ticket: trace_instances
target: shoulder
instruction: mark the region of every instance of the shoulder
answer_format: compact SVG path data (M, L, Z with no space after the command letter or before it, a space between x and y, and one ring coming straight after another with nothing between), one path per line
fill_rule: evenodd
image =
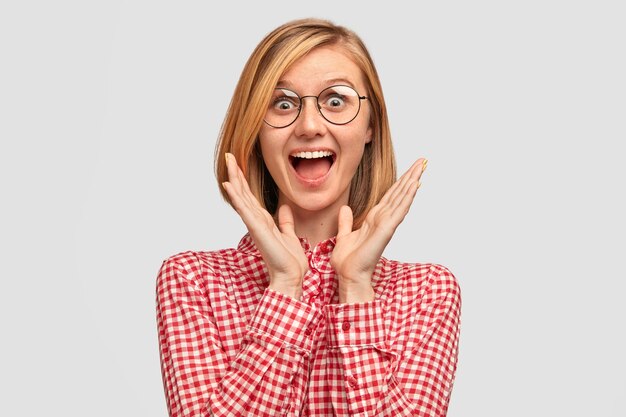
M199 252L193 251L185 251L166 257L163 261L161 267L161 271L176 270L176 271L191 272L200 268Z
M428 287L432 295L437 296L444 296L447 298L452 299L459 303L460 303L461 292L459 283L456 277L449 268L439 264L430 264L428 275Z
M454 273L447 267L443 265L435 263L411 263L389 260L383 258L383 268L387 269L387 274L394 276L397 281L404 287L409 287L413 289L417 289L421 292L443 292L456 297L460 298L460 285Z
M196 284L202 284L212 277L218 277L221 271L226 269L238 256L237 250L232 248L212 251L186 251L177 253L167 257L163 260L158 274L157 281L157 286L166 285L168 281L181 281L192 282Z
M239 258L243 255L233 248L226 249L223 249L211 251L186 251L177 253L164 259L162 263L162 267L174 267L181 268L190 272L204 268L209 267L219 268L221 266Z

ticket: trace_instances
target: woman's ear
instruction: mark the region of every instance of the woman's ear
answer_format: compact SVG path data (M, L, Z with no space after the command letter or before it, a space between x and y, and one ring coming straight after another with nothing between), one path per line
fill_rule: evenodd
M368 127L367 125L367 129L365 132L365 143L370 143L372 140L373 135L374 137L374 125L370 118L370 122Z

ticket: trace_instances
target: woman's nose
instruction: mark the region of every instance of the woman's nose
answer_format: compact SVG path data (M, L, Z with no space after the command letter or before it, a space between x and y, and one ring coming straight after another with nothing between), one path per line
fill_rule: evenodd
M312 96L309 96L301 98L301 106L302 106L296 125L295 133L299 136L306 136L311 137L323 134L326 128L326 121L320 113L316 97Z

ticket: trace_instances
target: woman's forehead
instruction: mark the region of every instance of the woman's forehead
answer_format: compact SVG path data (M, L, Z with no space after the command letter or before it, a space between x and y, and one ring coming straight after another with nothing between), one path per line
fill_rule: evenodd
M347 76L338 76L334 77L321 78L320 80L316 80L324 87L332 85L347 85L355 88L356 84L352 78ZM278 88L294 89L298 89L300 83L295 83L288 79L284 80L279 80L277 84Z
M276 86L293 89L319 89L336 84L342 84L349 85L355 88L364 88L364 76L362 71L352 58L352 57L344 48L337 46L322 46L314 49L299 59L283 73Z

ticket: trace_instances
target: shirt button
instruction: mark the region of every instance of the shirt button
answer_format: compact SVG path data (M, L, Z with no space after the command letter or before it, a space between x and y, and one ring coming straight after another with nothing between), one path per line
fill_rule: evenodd
M305 333L306 336L310 336L312 334L312 330L310 327L306 329L304 333Z
M347 376L346 380L348 383L350 387L355 388L357 387L357 382L356 378L350 375L351 376Z
M351 327L351 325L349 321L344 321L342 324L342 328L344 331L348 331Z

